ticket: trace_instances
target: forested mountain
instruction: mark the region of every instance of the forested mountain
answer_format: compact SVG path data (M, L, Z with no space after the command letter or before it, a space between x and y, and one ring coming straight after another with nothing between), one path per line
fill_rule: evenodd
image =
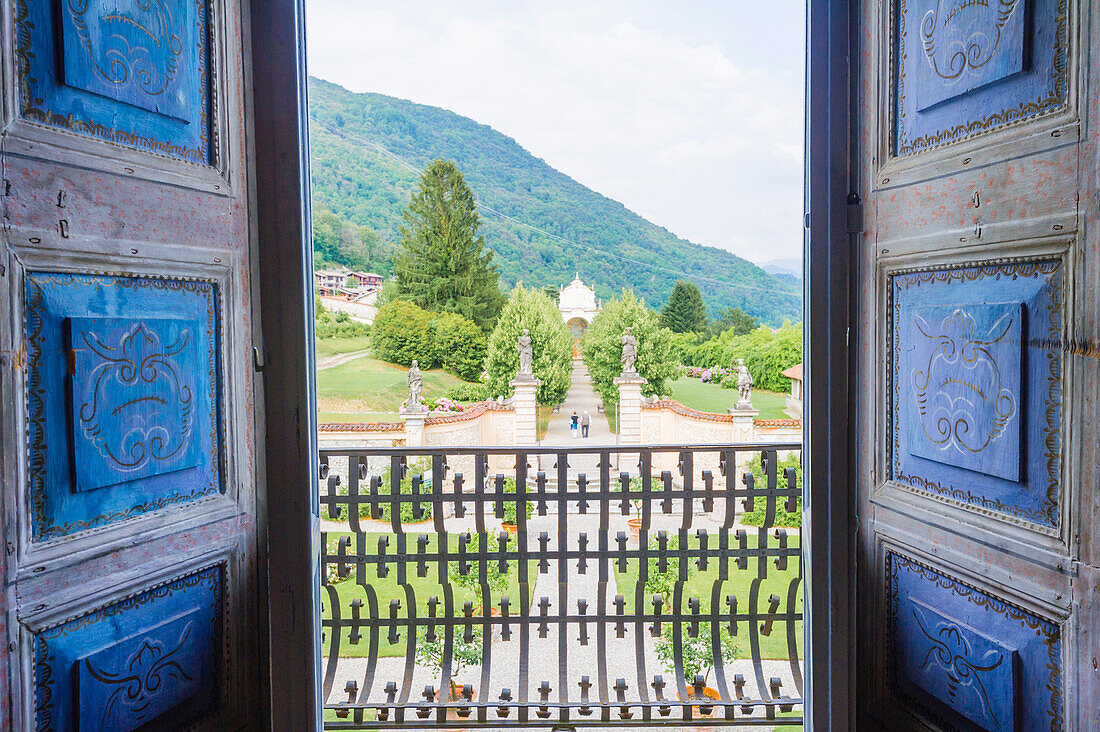
M724 250L688 242L566 176L522 148L516 141L484 125L446 110L372 93L355 94L328 81L309 79L311 162L315 213L327 222L322 236L349 237L348 250L356 251L356 264L388 275L399 234L402 210L408 203L422 169L437 156L455 161L475 194L483 221L481 231L493 251L506 289L518 281L537 286L567 284L577 272L596 287L598 296L609 297L628 287L657 309L666 301L677 279L688 279L699 286L711 315L728 306L737 306L773 326L786 319L801 320L801 290L787 278L777 279L751 263ZM317 244L323 260L340 261L343 244L330 241ZM536 232L525 223L549 233Z

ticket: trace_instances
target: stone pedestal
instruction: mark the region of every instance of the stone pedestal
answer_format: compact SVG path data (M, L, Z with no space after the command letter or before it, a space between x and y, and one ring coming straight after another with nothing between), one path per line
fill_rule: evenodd
M537 444L537 407L536 394L538 387L542 384L541 380L531 377L521 377L511 381L510 385L514 391L513 403L514 411L514 446L532 446Z
M754 420L759 416L759 410L753 409L750 404L748 409L731 408L727 412L733 416L733 424L734 430L733 439L734 443L750 443L755 442L755 433ZM737 456L737 467L739 475L746 463L752 458L753 454L749 452L739 452Z
M404 409L400 410L400 415L405 424L406 447L419 447L424 445L424 424L429 412L422 407L421 411L408 411Z
M635 445L641 444L641 423L642 387L648 381L636 373L632 374L623 374L612 382L618 387L619 392L618 413L618 444Z

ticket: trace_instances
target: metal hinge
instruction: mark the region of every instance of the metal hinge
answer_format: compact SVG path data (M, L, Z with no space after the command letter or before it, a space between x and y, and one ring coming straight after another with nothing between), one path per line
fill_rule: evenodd
M254 368L256 372L262 372L266 366L263 352L259 347L253 346L253 354Z
M864 217L863 207L861 199L858 193L853 192L848 194L847 201L847 233L861 233L864 229L863 221Z

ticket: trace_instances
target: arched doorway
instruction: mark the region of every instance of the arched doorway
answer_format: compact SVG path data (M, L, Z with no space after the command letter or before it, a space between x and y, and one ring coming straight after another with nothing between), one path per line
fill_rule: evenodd
M573 317L566 323L574 339L573 354L573 358L577 359L581 357L580 342L582 336L590 323L582 317Z

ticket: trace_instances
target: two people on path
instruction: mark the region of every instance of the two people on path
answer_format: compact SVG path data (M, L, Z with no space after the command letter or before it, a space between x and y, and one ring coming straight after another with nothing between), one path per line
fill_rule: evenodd
M570 430L572 438L576 439L579 425L581 432L581 436L586 439L589 435L589 431L591 423L591 419L589 411L585 410L583 417L579 417L575 409L571 416Z

